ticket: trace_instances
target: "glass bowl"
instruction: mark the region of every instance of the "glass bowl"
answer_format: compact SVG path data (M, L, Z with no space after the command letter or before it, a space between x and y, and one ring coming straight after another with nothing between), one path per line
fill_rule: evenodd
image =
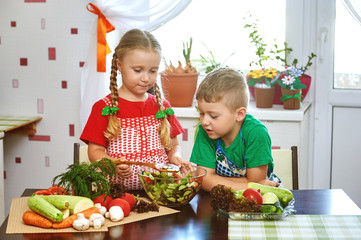
M137 173L139 178L142 183L143 187L149 198L153 200L158 204L163 206L172 207L179 207L188 204L199 191L201 188L202 181L207 172L204 168L197 166L193 166L193 172L160 172L154 169L147 167L142 167L138 169Z

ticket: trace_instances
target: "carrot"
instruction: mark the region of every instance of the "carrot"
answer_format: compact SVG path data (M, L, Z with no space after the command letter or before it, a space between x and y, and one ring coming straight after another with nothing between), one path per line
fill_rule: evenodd
M51 228L53 223L48 219L34 212L30 211L27 211L23 213L22 219L25 224L39 227L44 228Z
M73 214L68 217L64 219L59 223L54 222L52 227L55 229L60 229L65 228L72 227L73 222L77 219L77 214ZM85 218L90 218L91 215L95 213L100 213L100 212L99 208L95 207L90 207L92 208L89 208L80 212L84 214Z

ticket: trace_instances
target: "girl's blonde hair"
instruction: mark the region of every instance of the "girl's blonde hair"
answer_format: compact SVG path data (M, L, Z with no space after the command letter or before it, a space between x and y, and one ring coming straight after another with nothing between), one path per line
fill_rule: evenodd
M112 107L118 107L118 98L119 100L117 81L117 58L120 62L126 54L133 50L152 50L156 52L161 56L161 47L159 43L151 33L137 29L134 29L129 31L124 34L115 50L113 55L111 67L110 84L109 88L111 92L111 103ZM109 140L116 138L121 132L121 124L118 120L115 114L110 114L108 125L106 130L103 135ZM170 149L170 127L169 123L166 118L163 118L160 125L158 131L160 135L161 142L165 149ZM165 109L163 105L160 90L156 82L153 87L159 109L160 111Z
M247 84L242 74L235 70L230 68L218 68L209 73L200 84L196 94L196 100L203 100L210 103L217 102L221 102L225 104L230 110L234 111L240 107L244 107L247 109L249 101L249 93Z

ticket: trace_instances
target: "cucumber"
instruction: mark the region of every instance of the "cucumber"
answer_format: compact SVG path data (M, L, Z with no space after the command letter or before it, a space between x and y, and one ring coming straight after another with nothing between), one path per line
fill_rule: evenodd
M69 201L67 199L59 197L61 195L38 195L42 198L60 210L64 210L68 208L69 206Z
M293 195L291 191L287 189L283 188L279 188L270 186L262 185L257 183L251 182L249 182L248 185L249 188L252 188L257 190L260 189L260 192L262 195L268 192L271 192L275 194L282 203L283 206L285 204L287 207L289 200L290 202L293 198Z
M38 195L34 195L29 198L28 203L29 208L33 211L52 221L53 222L61 222L63 219L63 213L58 209L54 206L42 198Z
M80 196L64 195L56 195L50 196L52 195L48 195L46 196L42 196L43 198L48 197L47 199L53 198L58 199L65 201L67 201L69 205L68 206L69 211L70 209L70 214L76 214L82 211L91 207L94 207L94 202L89 198Z
M272 205L274 204L270 204L266 205L268 204L265 204L261 205L261 212L264 213L275 213L277 209L276 206Z

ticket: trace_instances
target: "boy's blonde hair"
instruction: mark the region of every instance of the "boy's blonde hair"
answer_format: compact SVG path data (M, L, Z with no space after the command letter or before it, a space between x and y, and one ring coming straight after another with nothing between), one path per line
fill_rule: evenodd
M240 107L244 107L247 109L249 101L249 92L247 84L242 74L235 70L230 68L218 68L209 73L200 84L196 94L196 99L211 103L217 102L221 102L227 106L231 111L234 111Z
M117 46L113 55L112 63L111 67L110 84L109 88L111 92L112 107L118 107L118 98L119 100L117 81L117 58L120 62L126 54L133 50L151 50L158 53L161 57L161 47L159 43L151 33L137 29L133 29L125 33ZM104 131L104 136L109 140L117 137L121 132L121 124L117 119L116 114L111 114L109 119L108 126L105 132ZM160 126L158 130L160 136L161 142L165 149L170 149L170 128L169 123L166 118L163 118ZM154 91L159 109L160 110L164 110L159 86L155 83L154 87Z

